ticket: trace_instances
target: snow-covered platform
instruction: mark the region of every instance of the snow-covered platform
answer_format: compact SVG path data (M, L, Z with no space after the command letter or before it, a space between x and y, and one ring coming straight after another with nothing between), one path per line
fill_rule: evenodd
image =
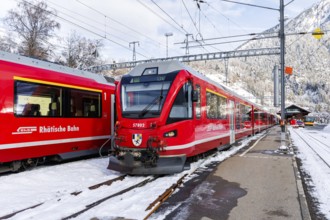
M186 210L185 218L190 219L230 219L234 220L241 219L297 219L309 220L310 216L295 159L293 152L282 153L279 149L281 142L281 136L280 127L277 126L270 129L268 133L261 139L252 143L247 147L242 149L234 156L227 159L219 164L214 164L215 169L203 177L201 176L199 181L194 181L185 184L185 188L190 185L194 189L189 193L195 196L183 199L184 194L174 196L169 203L176 204L182 207L175 209L182 211L171 213L166 219L178 217L183 214L183 210ZM286 135L286 145L290 145L288 135Z

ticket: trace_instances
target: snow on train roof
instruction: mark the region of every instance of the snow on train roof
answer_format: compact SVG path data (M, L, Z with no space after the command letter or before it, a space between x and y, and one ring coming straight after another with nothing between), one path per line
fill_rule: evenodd
M127 75L134 76L139 76L143 73L145 69L150 68L158 67L158 74L166 74L170 72L181 70L183 70L183 69L188 71L193 75L207 82L216 86L229 93L234 95L247 102L256 106L263 111L263 107L259 105L248 100L235 92L226 86L216 82L210 79L192 68L178 61L174 60L169 60L171 61L163 61L149 62L141 64L138 65L131 70Z
M44 69L72 75L83 77L90 79L92 79L99 83L109 85L113 85L115 84L109 82L104 76L89 72L64 66L49 62L31 58L27 57L2 51L0 51L0 60L16 63L28 66Z

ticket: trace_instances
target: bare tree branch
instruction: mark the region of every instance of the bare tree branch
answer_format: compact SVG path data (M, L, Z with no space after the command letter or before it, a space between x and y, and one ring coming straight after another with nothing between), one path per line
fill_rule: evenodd
M48 41L53 35L55 30L60 28L60 24L54 20L56 13L55 11L48 11L46 2L41 2L33 4L23 0L23 1L18 3L18 7L16 9L8 11L8 15L5 19L5 22L9 27L12 31L16 32L21 41L18 49L21 54L42 59L47 59L52 51L51 52L52 45Z

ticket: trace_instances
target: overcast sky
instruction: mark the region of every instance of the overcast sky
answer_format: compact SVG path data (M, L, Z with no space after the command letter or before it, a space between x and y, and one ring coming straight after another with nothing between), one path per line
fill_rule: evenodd
M136 45L136 60L166 56L166 41L165 32L174 34L168 37L168 50L169 56L185 55L184 44L177 44L184 41L187 33L192 34L188 39L206 39L205 43L224 42L233 41L239 38L227 38L215 41L206 41L211 38L259 33L278 24L279 11L252 7L216 0L203 0L199 10L195 0L78 0L45 0L51 10L57 10L58 20L63 27L56 33L63 38L67 37L71 31L75 31L79 34L92 39L99 39L103 38L104 48L102 55L110 60L123 61L131 60L133 44L129 47L130 42L139 41ZM285 17L293 18L320 0L295 0L285 8ZM189 54L195 54L219 51L226 51L235 49L237 44L226 44L202 48L198 47L189 49ZM280 0L236 0L236 1L278 9ZM6 17L8 10L17 7L18 0L1 0L0 18ZM5 33L6 29L1 20L0 29L0 34ZM57 43L58 49L63 48L63 44ZM29 0L32 4L37 1ZM284 0L285 4L291 0Z

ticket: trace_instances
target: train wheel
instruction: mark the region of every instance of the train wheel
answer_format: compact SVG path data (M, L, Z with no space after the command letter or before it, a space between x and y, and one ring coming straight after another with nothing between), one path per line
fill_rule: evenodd
M38 162L38 158L32 158L22 161L22 169L24 170L28 170L33 168L37 166Z

